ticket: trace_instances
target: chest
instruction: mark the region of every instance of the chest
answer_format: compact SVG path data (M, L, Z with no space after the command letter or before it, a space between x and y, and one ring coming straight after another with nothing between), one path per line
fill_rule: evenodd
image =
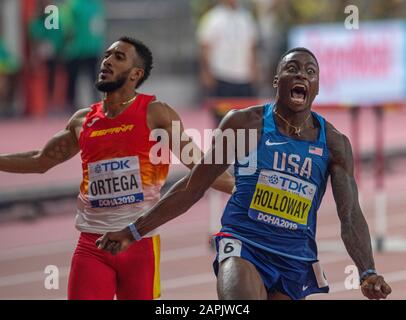
M328 153L327 146L323 143L317 140L312 142L308 141L301 141L271 133L266 133L260 140L258 146L258 168L270 169L294 175L294 176L308 180L320 178L325 175L328 163Z
M101 154L111 156L115 156L141 153L149 150L150 145L149 138L149 129L145 122L140 121L136 118L132 117L120 117L120 119L110 119L96 115L90 118L83 125L79 141L83 157L91 158L95 157L99 159Z

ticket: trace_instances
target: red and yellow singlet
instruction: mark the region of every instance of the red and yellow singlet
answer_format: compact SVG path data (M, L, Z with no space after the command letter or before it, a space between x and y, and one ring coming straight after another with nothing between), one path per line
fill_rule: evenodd
M76 228L81 232L100 233L120 230L132 222L160 198L160 190L167 176L169 164L152 164L150 157L150 149L158 142L150 140L150 130L147 125L147 109L149 104L156 97L142 94L138 94L134 102L116 117L112 119L105 116L102 102L92 105L84 123L79 139L82 163L83 177L78 198Z

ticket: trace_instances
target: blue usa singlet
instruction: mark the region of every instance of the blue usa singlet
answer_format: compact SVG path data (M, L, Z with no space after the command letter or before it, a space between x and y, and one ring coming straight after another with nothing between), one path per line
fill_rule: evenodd
M319 122L320 126L317 141L305 141L286 136L279 132L274 119L273 104L266 104L263 111L263 127L261 137L256 149L246 158L235 163L236 190L228 202L223 215L221 232L273 253L290 258L306 261L313 261L317 259L316 233L317 212L324 194L328 177L328 165L329 153L327 148L325 122L324 118L312 111L313 117ZM249 164L254 162L256 157L256 163L254 167Z

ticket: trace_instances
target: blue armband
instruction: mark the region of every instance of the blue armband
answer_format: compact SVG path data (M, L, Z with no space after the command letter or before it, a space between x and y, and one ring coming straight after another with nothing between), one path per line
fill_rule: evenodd
M362 283L365 279L366 278L371 275L377 275L377 274L376 270L372 269L369 269L365 271L361 274L360 278L360 282L362 285Z
M131 223L129 226L131 232L136 242L137 241L138 241L142 239L142 237L138 231L135 226L135 223Z

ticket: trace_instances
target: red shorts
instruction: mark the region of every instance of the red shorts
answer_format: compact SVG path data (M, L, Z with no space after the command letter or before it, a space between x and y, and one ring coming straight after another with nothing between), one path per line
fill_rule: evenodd
M160 239L158 235L152 237L144 238L141 241L135 242L125 251L115 256L97 248L94 242L102 235L87 233L81 233L77 246L72 259L71 267L68 286L68 300L112 300L116 294L117 299L122 300L130 299L137 300L146 300L155 299L160 297L160 278L159 273L160 243Z

